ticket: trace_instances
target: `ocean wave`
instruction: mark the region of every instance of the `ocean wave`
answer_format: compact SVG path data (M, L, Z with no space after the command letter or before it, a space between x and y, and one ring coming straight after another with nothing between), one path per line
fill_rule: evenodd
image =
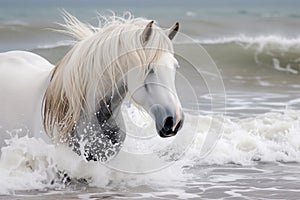
M300 68L300 38L288 38L274 35L253 37L242 36L228 37L208 40L182 41L175 43L175 50L177 45L181 45L185 46L187 52L191 51L190 45L195 45L199 44L206 49L210 56L216 61L222 65L232 67L236 67L236 69L251 68L255 69L264 68L268 68L283 73L289 73L295 75L299 74ZM75 43L69 40L61 40L56 42L47 44L41 44L36 47L32 51L50 59L55 64L66 52L70 48L65 48L71 46Z
M199 161L201 163L217 164L232 163L244 165L251 165L257 162L300 162L300 153L299 132L300 124L299 119L300 115L299 111L294 111L290 110L283 113L274 113L272 112L259 115L253 118L240 119L236 120L225 120L224 131L223 136L221 137L212 153L204 159Z
M279 36L274 35L251 37L243 35L239 35L241 36L223 37L212 39L201 39L203 40L195 39L183 40L175 42L175 45L189 44L193 43L195 44L197 43L203 45L212 45L225 44L234 43L239 44L244 47L247 48L255 47L255 49L261 52L266 48L271 48L276 49L282 51L289 51L291 47L292 48L300 52L300 36L296 38L290 38ZM67 46L72 45L75 43L73 41L69 41L63 40L65 41L58 41L55 43L43 44L36 47L37 48L47 49L48 48L53 48L61 46Z
M9 20L5 21L1 21L1 24L8 26L20 25L23 26L29 26L29 23L25 21L19 20Z
M241 67L251 67L256 69L259 67L274 69L277 71L287 73L294 74L298 74L300 67L300 37L294 38L290 38L279 36L273 35L250 37L243 35L238 36L204 40L197 40L203 47L207 49L212 57L219 56L221 50L222 52L222 57L227 58L233 58L231 65L237 65Z
M54 42L56 43L42 44L38 45L34 50L50 49L52 49L62 47L70 46L74 45L74 41L68 40L61 40L63 41Z
M175 44L183 44L198 43L202 45L219 44L237 43L242 45L245 47L251 47L251 45L256 45L260 48L257 49L262 49L267 46L274 45L274 49L276 47L282 47L281 50L288 50L288 48L292 47L296 47L300 49L300 36L295 38L289 38L281 36L275 35L263 35L254 37L243 35L237 35L239 36L222 37L211 39L198 39L196 38L187 40L183 40L175 41ZM61 46L71 45L75 42L63 40L65 41L58 41L55 43L51 43L44 45L37 46L37 48L51 48Z
M260 49L262 49L267 45L273 44L274 45L278 45L284 47L284 48L298 46L300 49L300 36L296 38L289 38L281 36L275 35L263 35L254 37L243 35L240 35L236 36L228 37L224 37L213 39L196 40L201 44L215 44L236 43L243 43L251 45L259 45Z
M53 23L48 22L44 22L36 23L24 21L18 20L10 20L12 21L8 21L0 22L0 28L4 31L11 31L15 29L13 28L18 28L23 31L30 31L33 33L37 30L44 30L48 28L57 27L57 25Z
M246 165L254 165L260 162L300 162L300 137L299 133L300 125L300 112L291 110L283 113L268 113L244 119L232 119L228 117L214 116L187 115L186 119L186 123L181 132L183 139L192 133L196 133L195 137L187 148L185 153L176 162L171 161L172 165L166 167L151 173L145 173L141 176L135 174L119 172L106 165L95 162L86 162L67 147L48 144L39 139L27 137L14 137L7 141L7 146L1 148L0 169L1 180L0 181L0 194L6 194L16 190L24 190L50 188L62 188L69 184L69 180L85 180L86 185L100 187L105 187L113 185L126 184L133 185L154 184L157 186L165 184L176 184L177 181L184 180L190 176L185 172L188 166L201 165L222 165L227 164ZM134 138L130 137L132 141L125 141L124 148L129 152L142 155L143 153L151 151L157 152L157 148L162 148L168 141L152 136L150 139L147 135L148 140L144 140L133 142ZM201 152L206 135L208 134L212 124L222 124L223 128L218 130L220 135L215 138L217 144L207 156L202 156ZM147 155L143 161L129 157L121 157L119 164L129 163L139 171L143 167L151 165L157 161L153 160L147 160ZM181 150L180 146L175 145L173 149L167 149L162 156L170 156L171 160L174 153ZM143 127L147 134L153 135L151 122L147 128ZM139 119L128 116L127 120ZM123 114L129 115L133 112L127 112ZM135 111L133 115L138 115ZM141 136L139 131L137 134ZM133 130L130 128L129 132Z

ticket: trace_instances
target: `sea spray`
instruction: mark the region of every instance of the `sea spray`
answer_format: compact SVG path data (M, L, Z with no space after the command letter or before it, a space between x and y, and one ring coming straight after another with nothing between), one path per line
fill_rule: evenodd
M231 163L242 165L252 165L261 162L300 162L300 138L299 134L300 126L300 112L291 110L280 113L268 113L243 119L238 119L225 116L223 120L224 126L222 136L216 141L216 145L207 156L201 157L200 152L206 135L209 129L213 116L187 115L186 127L183 129L181 134L188 134L193 131L196 131L196 136L190 145L182 155L174 160L169 160L170 164L152 172L138 173L130 173L111 168L109 164L102 164L94 161L88 162L73 152L67 146L56 146L52 144L47 144L40 139L26 136L20 138L14 137L7 141L7 145L1 148L0 170L1 174L1 193L3 194L18 190L23 190L53 188L61 188L67 186L69 182L64 182L59 178L58 173L62 172L66 173L70 180L85 180L88 186L105 187L116 187L129 185L150 184L150 185L179 184L193 175L188 172L188 168L198 165L225 165ZM163 141L153 139L152 144L148 143L148 151L154 151ZM126 160L137 166L143 166L136 160ZM131 147L137 151L145 152L145 148L137 148ZM175 153L177 149L167 149ZM125 147L129 144L125 142ZM134 144L129 142L130 146ZM172 152L166 152L170 155Z

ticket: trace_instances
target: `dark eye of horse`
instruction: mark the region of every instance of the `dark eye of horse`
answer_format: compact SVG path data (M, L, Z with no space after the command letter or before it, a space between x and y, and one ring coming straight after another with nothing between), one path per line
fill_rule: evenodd
M152 69L149 63L148 68L148 74L154 73L153 67Z
M154 73L154 72L153 68L151 68L148 73L150 74Z

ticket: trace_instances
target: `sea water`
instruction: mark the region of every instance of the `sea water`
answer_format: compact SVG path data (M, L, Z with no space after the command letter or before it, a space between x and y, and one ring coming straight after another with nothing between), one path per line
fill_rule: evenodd
M36 1L32 0L24 2L0 0L0 51L17 50L27 50L40 54L54 64L58 62L72 46L72 40L49 29L59 28L55 22L62 22L60 15L61 9L65 9L86 22L97 25L97 11L101 14L110 14L110 9L120 15L129 10L134 15L156 20L159 25L166 28L179 20L181 33L174 42L177 58L181 66L178 70L176 86L186 115L185 123L182 129L175 138L162 139L157 136L152 120L127 100L124 104L122 110L126 122L127 136L123 149L117 160L109 164L86 162L66 147L47 144L38 138L20 137L15 134L26 130L0 130L12 136L1 149L0 166L0 198L45 199L94 199L98 198L151 199L300 199L300 175L299 171L300 153L300 79L300 17L299 13L300 3L296 1L221 1L116 1ZM192 65L190 60L196 60Z

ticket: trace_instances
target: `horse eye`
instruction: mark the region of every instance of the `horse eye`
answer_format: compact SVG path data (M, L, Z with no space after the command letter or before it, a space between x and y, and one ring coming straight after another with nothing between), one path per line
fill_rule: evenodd
M150 74L154 73L154 72L153 68L151 68L148 73Z
M150 63L147 68L148 68L148 74L154 73L153 67L150 66Z

